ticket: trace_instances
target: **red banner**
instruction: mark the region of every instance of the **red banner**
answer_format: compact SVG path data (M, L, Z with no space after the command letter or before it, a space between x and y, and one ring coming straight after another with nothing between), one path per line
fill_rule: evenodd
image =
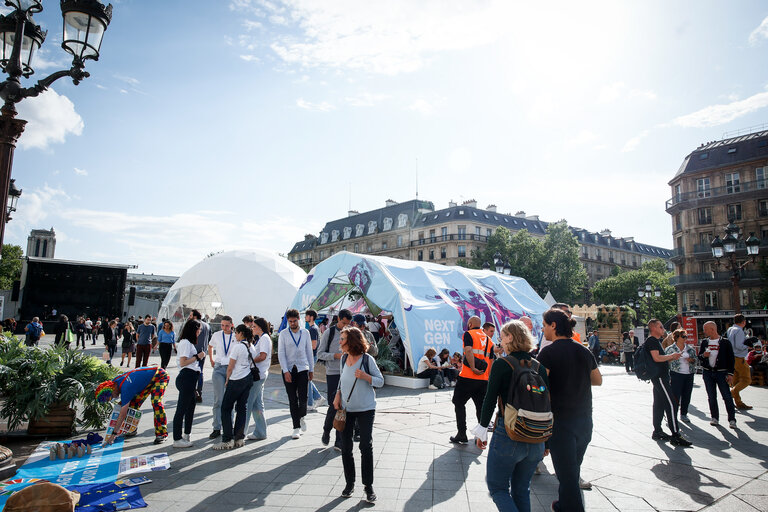
M682 323L683 327L686 331L687 335L687 342L696 346L700 345L699 344L698 337L698 332L696 318L692 317L687 317L683 316L682 319Z

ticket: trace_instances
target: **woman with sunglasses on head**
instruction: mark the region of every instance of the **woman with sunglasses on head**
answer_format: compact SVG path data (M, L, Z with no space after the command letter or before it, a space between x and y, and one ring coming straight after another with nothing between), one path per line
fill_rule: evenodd
M672 334L674 342L665 349L665 354L671 354L682 353L680 359L669 361L671 384L671 389L679 401L680 419L686 423L690 422L687 414L693 387L694 377L696 370L697 354L695 348L691 345L687 343L687 335L685 329L676 329Z

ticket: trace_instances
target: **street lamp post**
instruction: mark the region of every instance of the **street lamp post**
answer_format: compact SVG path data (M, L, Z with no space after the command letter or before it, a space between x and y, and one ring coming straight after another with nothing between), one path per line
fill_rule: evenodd
M646 280L644 287L642 286L638 287L637 293L639 298L637 302L637 307L640 308L642 303L641 300L644 296L646 298L648 313L648 320L652 319L652 297L660 298L661 294L661 289L658 285L654 289L650 280Z
M511 266L508 262L503 260L501 254L497 252L493 257L494 261L494 267L495 272L500 274L507 275L511 275ZM491 270L491 265L489 262L485 262L482 266L483 270Z
M16 119L17 111L14 105L26 98L37 96L48 89L57 79L70 76L76 86L90 74L84 70L86 59L98 60L102 38L112 18L112 5L105 6L96 0L61 0L60 4L63 20L63 37L62 48L73 56L72 67L68 70L58 71L38 81L34 86L26 88L21 86L20 77L28 78L34 73L32 63L35 51L39 49L48 34L33 22L32 14L43 11L42 0L5 0L6 5L15 8L9 15L0 16L0 67L7 77L0 85L0 99L4 102L0 112L0 212L7 212L14 151L16 144L26 125L26 120ZM4 237L5 222L0 222L0 251Z
M751 231L749 237L744 241L748 258L741 263L737 261L736 254L737 244L742 241L739 237L740 228L730 221L725 230L725 235L722 240L717 235L711 243L711 247L712 253L716 260L716 268L724 265L731 274L732 290L732 299L735 314L740 314L741 312L739 283L741 270L750 263L755 263L759 252L760 240ZM725 263L721 260L725 257Z
M11 220L12 220L11 213L15 212L17 204L19 198L22 194L22 190L16 187L15 183L15 179L10 179L9 191L8 196L8 202L5 220L6 223Z

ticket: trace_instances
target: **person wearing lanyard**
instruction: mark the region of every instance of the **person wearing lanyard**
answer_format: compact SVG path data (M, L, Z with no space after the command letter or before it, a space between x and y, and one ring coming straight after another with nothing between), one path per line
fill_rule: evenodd
M232 330L233 322L231 316L223 316L221 320L221 326L222 330L215 333L212 337L208 346L208 352L210 363L213 369L212 379L213 389L213 430L209 437L211 439L215 439L221 436L222 421L221 414L221 407L226 387L227 369L229 362L229 354L235 337Z
M295 309L289 309L286 313L288 328L281 331L278 340L278 357L283 376L284 385L288 396L290 411L293 422L293 439L299 439L302 431L306 431L306 424L304 419L307 411L307 394L308 382L313 379L314 365L314 360L309 332L299 326L299 312Z

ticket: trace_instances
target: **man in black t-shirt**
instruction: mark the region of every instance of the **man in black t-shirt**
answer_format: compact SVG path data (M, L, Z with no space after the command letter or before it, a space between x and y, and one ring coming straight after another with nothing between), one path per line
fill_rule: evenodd
M685 447L691 446L690 442L681 436L677 419L678 399L671 390L668 361L680 359L681 353L665 355L661 343L666 334L662 322L656 319L651 319L648 324L650 336L645 342L646 349L651 356L657 368L656 377L651 379L653 386L653 424L654 430L651 439L665 441L670 440L672 445ZM667 435L662 429L661 423L665 413L672 436Z

